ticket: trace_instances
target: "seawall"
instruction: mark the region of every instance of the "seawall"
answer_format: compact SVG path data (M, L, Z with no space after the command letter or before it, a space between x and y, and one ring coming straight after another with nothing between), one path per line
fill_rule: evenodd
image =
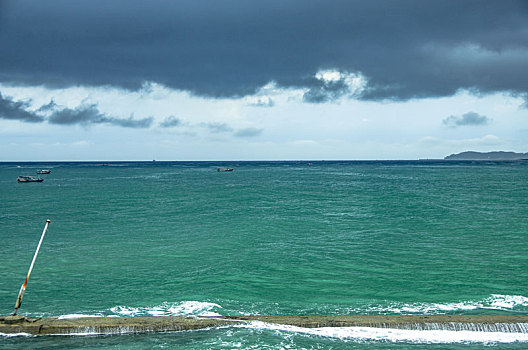
M27 317L20 315L16 316L0 316L0 332L10 334L25 333L35 335L101 334L116 334L154 332L165 332L191 330L245 323L255 321L309 328L328 327L366 327L389 328L416 330L443 330L466 331L519 333L528 334L528 316L512 315L288 315L250 316L221 316L217 317L191 316L135 317L101 317L62 319L55 317Z

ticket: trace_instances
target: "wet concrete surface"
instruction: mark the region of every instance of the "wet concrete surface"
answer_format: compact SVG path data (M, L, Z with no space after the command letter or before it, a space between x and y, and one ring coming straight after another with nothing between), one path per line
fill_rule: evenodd
M182 331L240 324L256 321L309 328L326 327L366 327L429 330L481 331L490 332L511 332L528 333L528 316L516 315L296 315L208 316L117 317L106 317L72 318L60 319L56 317L26 317L18 314L17 316L0 316L0 332L10 334L25 333L35 335L100 334L114 334Z

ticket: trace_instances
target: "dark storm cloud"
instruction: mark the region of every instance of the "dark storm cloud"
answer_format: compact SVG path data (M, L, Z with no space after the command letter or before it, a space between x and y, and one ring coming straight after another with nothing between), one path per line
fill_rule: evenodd
M449 127L466 126L476 126L485 125L491 122L491 119L483 115L481 115L475 112L469 112L459 116L452 116L448 117L443 120L443 124Z
M117 118L111 117L99 111L96 105L89 105L87 106L80 106L74 109L66 108L54 111L48 118L48 122L52 124L71 125L78 124L82 125L97 124L108 124L131 128L148 128L154 119L152 117L140 119L133 119L133 117L125 118Z
M3 119L17 120L36 123L44 121L43 117L38 115L31 111L28 111L29 104L21 101L14 101L7 97L3 97L0 92L0 118Z
M341 83L323 84L312 79L317 70L329 69L362 74L368 81L366 89L360 97L366 99L403 99L451 95L463 87L479 93L502 91L520 94L528 94L528 2L508 0L447 0L443 1L395 0L290 0L248 1L244 0L150 1L125 0L105 1L101 0L81 1L57 0L52 1L19 0L2 2L0 17L0 81L19 84L57 86L88 85L111 85L138 90L145 81L152 81L197 94L218 97L250 94L271 81L282 87L301 87L309 89L304 98L308 102L325 102L347 94L347 87Z

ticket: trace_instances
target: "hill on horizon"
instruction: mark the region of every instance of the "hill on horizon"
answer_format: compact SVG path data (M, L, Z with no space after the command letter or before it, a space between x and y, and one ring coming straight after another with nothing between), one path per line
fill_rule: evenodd
M515 160L528 159L528 153L521 153L501 151L484 152L468 151L450 155L443 158L446 160Z

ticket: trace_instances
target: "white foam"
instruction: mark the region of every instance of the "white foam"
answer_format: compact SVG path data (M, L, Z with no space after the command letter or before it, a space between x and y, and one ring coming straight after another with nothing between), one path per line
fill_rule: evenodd
M471 343L475 342L488 344L495 343L528 342L528 334L520 333L487 332L465 331L433 330L411 330L384 328L358 327L335 327L307 328L285 325L267 323L259 321L253 321L248 323L234 326L232 327L262 330L268 330L280 332L298 333L316 336L335 338L343 340L364 341L408 342L417 343Z
M489 297L478 301L464 301L449 303L392 303L387 306L372 306L367 308L368 313L384 313L407 314L411 313L430 314L440 314L448 312L465 311L481 309L502 310L513 310L528 307L528 297L517 295L509 295L493 294ZM358 309L354 309L353 312L362 312Z
M7 337L5 338L14 337L34 337L36 336L31 334L25 333L4 333L0 332L0 337Z
M103 317L103 315L99 314L98 315L82 314L68 314L66 315L62 315L57 318L60 320L65 319L69 319L86 318L90 318Z
M169 312L174 315L188 315L211 316L220 316L220 314L210 311L216 308L223 308L219 305L214 303L193 301L186 301L177 305L173 305L173 306L169 308Z
M110 311L122 316L135 316L140 314L141 312L142 311L138 308L129 307L123 306L117 306L112 308L111 307Z
M143 316L147 315L154 316L221 316L215 310L223 308L220 305L208 302L190 301L184 301L177 303L170 303L166 302L160 305L149 307L139 307L117 306L110 309L111 312L120 316Z
M519 295L506 295L494 294L486 300L491 306L484 306L484 308L503 309L513 309L520 306L528 307L528 297L523 296Z

